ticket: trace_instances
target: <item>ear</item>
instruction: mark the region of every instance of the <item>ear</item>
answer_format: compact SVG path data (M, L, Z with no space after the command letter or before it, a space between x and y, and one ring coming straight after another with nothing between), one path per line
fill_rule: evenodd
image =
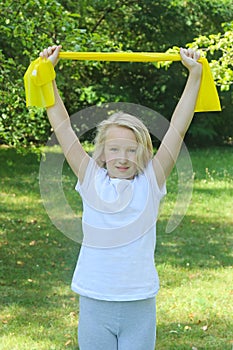
M106 162L106 158L104 152L103 152L100 157L100 159L104 164Z

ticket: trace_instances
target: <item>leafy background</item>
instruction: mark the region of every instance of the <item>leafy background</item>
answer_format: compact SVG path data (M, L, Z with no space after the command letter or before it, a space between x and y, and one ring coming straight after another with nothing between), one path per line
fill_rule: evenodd
M44 111L34 108L26 109L23 81L23 76L31 60L35 59L43 48L53 44L63 44L63 50L72 51L114 51L121 50L144 51L165 51L176 46L189 46L201 48L210 62L215 80L219 90L222 107L222 113L198 113L187 136L187 142L192 145L202 146L232 144L233 121L231 108L233 99L232 88L233 73L232 69L233 15L233 5L231 0L205 1L196 0L190 1L173 0L155 1L146 0L142 1L129 0L121 1L92 0L86 1L26 0L13 1L0 1L0 27L1 31L0 46L0 93L1 103L0 126L0 143L15 146L21 149L27 146L36 147L42 145L46 142L51 131ZM125 101L140 104L156 110L169 119L183 89L187 72L180 64L164 65L161 69L152 64L130 63L88 62L67 61L62 60L57 67L57 78L60 91L70 114L89 106L108 102Z

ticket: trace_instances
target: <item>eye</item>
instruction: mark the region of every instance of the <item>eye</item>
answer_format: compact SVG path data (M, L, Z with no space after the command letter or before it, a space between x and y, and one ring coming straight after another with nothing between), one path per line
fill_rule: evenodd
M132 153L136 153L136 148L133 148L129 149L129 152Z
M118 150L118 148L116 147L111 147L110 150L112 152L117 152Z

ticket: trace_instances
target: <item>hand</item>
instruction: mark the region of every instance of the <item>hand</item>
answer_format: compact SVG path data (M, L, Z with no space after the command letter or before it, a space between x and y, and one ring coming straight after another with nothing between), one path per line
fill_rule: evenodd
M45 49L40 53L40 57L43 58L47 58L52 62L53 66L57 65L59 53L62 47L61 45L54 45Z
M183 64L189 71L196 70L201 72L202 70L202 65L198 61L200 58L200 54L199 52L192 49L188 49L180 48L180 52L181 58Z

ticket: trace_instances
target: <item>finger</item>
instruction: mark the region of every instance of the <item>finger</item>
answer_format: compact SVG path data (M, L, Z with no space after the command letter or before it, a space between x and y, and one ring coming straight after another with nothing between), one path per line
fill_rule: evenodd
M47 59L49 58L54 65L58 62L57 61L59 54L60 49L61 51L62 45L52 45L54 46L49 46L49 47L44 49L44 50L40 52L39 56L42 58Z
M200 57L200 53L196 50L191 49L189 52L189 57L195 60L196 62Z
M194 55L194 50L189 48L190 49L187 49L183 48L182 51L182 55L183 59L190 58L192 59Z
M187 56L191 58L194 58L195 51L193 49L189 48L187 51Z
M54 51L57 49L61 49L62 46L60 45L53 45L52 48L53 52Z
M183 62L188 56L188 50L184 48L180 48L180 54Z
M47 53L49 57L53 52L53 50L51 46L50 45L47 49Z
M185 57L193 59L197 61L198 59L199 61L200 56L200 52L199 52L196 50L190 48L188 49L184 49L182 48L180 52L182 57L185 58Z
M44 51L41 51L39 55L39 56L43 58L44 56Z
M53 46L55 47L55 51L56 49L59 53L60 49L61 51L62 45Z
M201 56L199 51L195 51L194 59L197 61L200 59L200 55Z
M187 49L183 48L180 48L180 52L184 55L187 55Z
M45 58L49 57L48 56L48 52L47 49L45 49L40 53L40 57Z

